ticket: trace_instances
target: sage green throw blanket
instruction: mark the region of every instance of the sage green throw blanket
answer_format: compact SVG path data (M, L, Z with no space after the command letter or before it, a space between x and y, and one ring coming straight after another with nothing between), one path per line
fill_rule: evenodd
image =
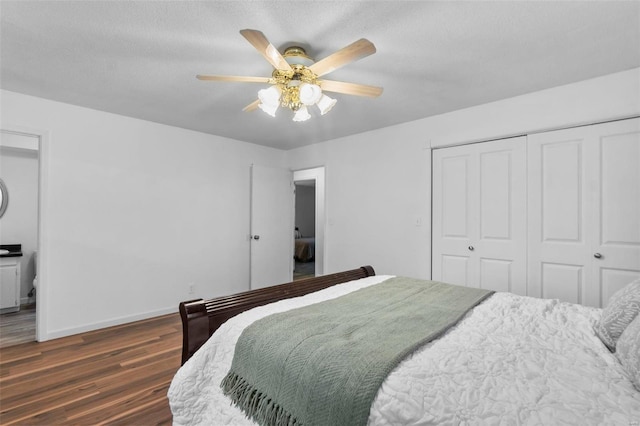
M438 282L396 277L334 299L281 313L271 315L255 322L244 330L237 343L231 368L221 385L224 391L248 416L261 425L326 425L335 426L366 425L370 408L381 384L398 363L419 347L441 335L467 312L490 295L491 291L450 285Z

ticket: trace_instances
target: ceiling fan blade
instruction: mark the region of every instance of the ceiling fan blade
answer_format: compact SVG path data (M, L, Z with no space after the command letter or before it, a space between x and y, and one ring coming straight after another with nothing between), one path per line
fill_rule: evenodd
M282 55L267 39L262 32L256 30L244 29L239 32L265 57L265 59L277 69L290 71L292 68L286 61Z
M260 100L255 100L255 101L244 107L243 110L245 112L249 112L254 110L257 109L259 104L260 104Z
M333 92L359 96L376 97L380 96L383 91L382 87L373 86L358 84L343 82L328 80L323 80L318 82L323 91Z
M214 81L237 82L246 82L265 83L269 83L270 79L271 78L265 77L237 76L210 75L209 75L197 75L196 78L200 80L209 81Z
M325 58L315 63L309 67L317 76L321 76L337 69L347 64L372 54L376 52L376 48L371 42L366 39L361 39L337 51Z

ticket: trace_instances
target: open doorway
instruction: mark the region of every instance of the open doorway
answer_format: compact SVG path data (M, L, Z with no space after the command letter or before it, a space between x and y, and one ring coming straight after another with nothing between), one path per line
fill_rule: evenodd
M295 233L294 256L295 263L294 272L294 280L302 279L325 274L325 254L324 250L325 244L325 229L324 220L325 214L324 167L294 171L293 178L296 189L295 196Z
M295 263L293 276L294 280L315 277L315 212L316 196L315 179L304 180L294 181L295 187L295 228L294 257Z
M39 178L39 136L12 132L3 129L0 135L0 178L2 182L2 207L3 213L0 217L0 273L2 277L0 281L0 348L36 340L36 297L38 256Z

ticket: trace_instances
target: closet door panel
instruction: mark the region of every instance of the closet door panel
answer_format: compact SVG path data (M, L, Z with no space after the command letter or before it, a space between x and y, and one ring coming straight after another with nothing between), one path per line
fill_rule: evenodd
M468 183L469 177L469 164L470 156L466 155L455 156L442 159L441 167L442 179L441 185L442 191L442 208L441 212L442 222L442 237L446 239L469 239L469 222L468 207L470 199L469 187Z
M433 247L432 264L432 279L464 286L477 286L477 280L472 272L475 269L468 248L473 240L472 232L475 227L475 218L471 215L474 209L473 184L472 176L474 175L475 153L463 147L434 150L433 155L433 221L439 225L433 229L435 243Z
M460 285L472 287L475 283L469 280L470 265L469 256L457 256L444 254L440 256L441 266L441 276L433 279L440 281Z
M566 302L575 303L581 303L583 299L583 290L585 283L585 267L581 265L559 264L548 262L541 262L542 290L541 298L558 299Z
M593 212L595 225L592 252L592 273L595 284L590 303L595 306L605 306L611 295L618 289L640 276L640 120L636 119L604 124L597 127L598 131L594 139L595 161L592 174L595 179L594 185Z
M640 243L640 216L630 215L628 213L640 211L640 136L638 132L620 135L609 136L600 139L600 148L602 155L599 164L601 180L600 187L600 211L602 215L599 239L599 244L615 246L633 246L638 247Z
M480 153L480 237L485 240L510 240L512 224L511 205L511 190L512 154L509 150L493 152Z
M433 150L433 250L432 279L456 284L526 294L526 138L513 138L504 140Z
M606 306L611 296L616 292L632 281L640 277L638 270L619 268L609 268L597 265L597 272L599 276L601 284L601 289L600 294L602 307Z
M590 244L587 238L588 218L586 214L588 194L585 183L588 177L585 168L585 135L582 128L530 135L528 139L528 168L529 172L528 187L529 224L528 245L529 295L536 297L558 298L564 301L576 303L584 303L585 281L586 277L585 269L589 263Z
M528 267L529 271L530 295L541 297L556 297L562 300L602 308L614 292L640 275L640 118L620 121L536 134L528 137L529 201Z
M526 295L526 139L522 137L477 144L475 147L478 153L478 171L476 192L478 199L478 226L475 252L478 257L478 264L479 287L488 289L513 292L522 295Z
M584 199L583 183L584 167L583 147L584 139L563 141L540 144L541 164L541 177L540 188L541 202L540 206L542 218L542 241L569 244L573 243L582 244L584 233L583 203Z
M514 292L514 287L512 269L513 262L509 260L485 258L480 258L480 278L479 287L485 289L506 292Z

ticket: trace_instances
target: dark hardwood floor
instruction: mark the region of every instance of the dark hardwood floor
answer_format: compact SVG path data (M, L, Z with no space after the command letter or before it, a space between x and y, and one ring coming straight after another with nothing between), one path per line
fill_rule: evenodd
M178 313L40 343L32 342L0 349L0 424L48 425L61 424L88 425L107 424L120 425L171 425L172 417L166 395L170 382L180 365L182 334L180 318Z

